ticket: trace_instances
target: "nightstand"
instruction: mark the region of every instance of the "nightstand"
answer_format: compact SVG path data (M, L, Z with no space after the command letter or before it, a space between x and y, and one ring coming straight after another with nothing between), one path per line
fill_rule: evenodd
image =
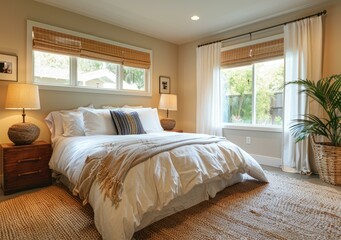
M170 132L174 132L183 133L183 130L177 129L174 129L170 130L166 130L164 131Z
M3 179L2 186L5 195L13 193L22 190L37 187L47 186L51 184L51 173L48 165L52 152L51 145L44 141L37 141L29 145L21 145L17 146L13 144L1 144L0 147L3 164Z

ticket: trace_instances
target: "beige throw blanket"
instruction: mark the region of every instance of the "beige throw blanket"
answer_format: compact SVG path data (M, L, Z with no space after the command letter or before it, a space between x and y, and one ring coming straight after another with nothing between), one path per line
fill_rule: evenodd
M105 145L105 148L93 155L88 157L81 173L80 178L74 190L74 193L79 195L82 200L83 198L83 204L87 204L88 196L92 184L95 180L99 181L101 190L104 191L106 197L110 198L116 207L121 200L124 179L131 168L162 152L171 150L175 148L187 145L200 144L209 144L227 140L225 138L205 135L187 134L181 134L177 135L150 138L148 139L140 139L111 143Z

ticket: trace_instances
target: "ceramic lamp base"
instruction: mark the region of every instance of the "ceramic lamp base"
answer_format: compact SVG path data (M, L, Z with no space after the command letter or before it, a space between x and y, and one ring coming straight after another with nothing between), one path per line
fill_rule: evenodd
M160 121L161 125L164 130L170 130L174 129L175 125L176 125L176 121L173 119L165 118L167 119L161 119Z
M8 131L8 136L11 141L16 145L26 145L30 144L36 140L39 136L40 132L40 129L35 125L31 123L18 123L11 126Z

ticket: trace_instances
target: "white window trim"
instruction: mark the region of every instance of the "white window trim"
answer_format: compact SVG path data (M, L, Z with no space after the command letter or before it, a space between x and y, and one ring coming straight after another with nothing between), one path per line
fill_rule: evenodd
M61 91L84 92L92 93L111 94L127 95L142 96L146 96L151 97L152 95L152 50L138 47L98 37L91 35L53 26L46 24L29 20L27 20L27 37L26 72L26 83L33 83L34 76L33 75L33 60L32 37L32 33L33 27L38 27L50 30L57 31L68 34L72 35L102 42L128 48L139 51L149 53L151 60L151 65L149 69L149 79L145 82L146 86L145 87L146 91L141 91L118 89L95 89L83 87L75 86L56 86L50 85L38 84L40 89L49 90Z
M274 132L283 132L283 123L281 126L273 125L256 125L255 123L249 124L242 124L230 123L222 122L223 129L226 128L226 129L243 130L261 131ZM228 46L221 48L221 52L234 49L256 44L268 41L279 39L284 37L284 34L278 34L273 36L272 36L242 43L229 46ZM252 103L252 107L254 110L255 98L255 88L254 84L255 84L254 78L255 76L253 74L253 86L252 91L254 98L253 96ZM253 116L251 121L255 121L255 116ZM255 115L254 111L252 114ZM254 64L253 67L254 68ZM254 73L254 69L253 70Z
M282 126L266 125L258 125L246 124L240 125L242 124L223 123L223 129L242 130L248 131L250 130L254 131L269 132L283 132L283 128Z

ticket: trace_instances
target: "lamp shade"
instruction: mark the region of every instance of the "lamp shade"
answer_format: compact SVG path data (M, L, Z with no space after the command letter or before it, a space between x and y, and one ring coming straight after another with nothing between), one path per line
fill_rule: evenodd
M177 96L172 94L161 94L159 105L159 109L175 111L177 110Z
M18 83L16 84L10 84L8 85L7 94L5 105L6 110L7 109L20 109L35 110L40 109L40 105L39 92L38 86L31 84L22 84Z

